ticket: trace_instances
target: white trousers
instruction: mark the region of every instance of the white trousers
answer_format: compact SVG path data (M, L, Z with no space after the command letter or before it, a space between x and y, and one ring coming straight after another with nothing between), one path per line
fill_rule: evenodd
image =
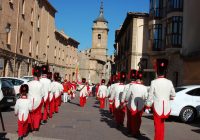
M71 101L70 97L71 96L67 94L69 93L64 93L63 96L63 102L65 103L69 101L70 99Z

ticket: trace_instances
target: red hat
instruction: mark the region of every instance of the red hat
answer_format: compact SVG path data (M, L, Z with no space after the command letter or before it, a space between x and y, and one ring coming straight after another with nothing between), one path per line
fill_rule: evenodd
M101 82L103 84L105 84L105 79L102 79Z
M47 74L47 78L51 80L52 78L52 72L48 72Z
M39 66L35 66L33 69L33 76L38 77L42 76L41 75L41 68Z
M48 74L48 65L43 65L42 64L41 69L42 74Z
M136 77L136 78L141 80L143 77L143 72L142 71L138 71Z
M82 83L86 83L86 78L82 78Z
M165 75L166 73L167 68L168 64L168 60L166 59L157 59L156 64L157 71L158 75Z
M126 77L126 73L122 71L120 74L120 81L125 81Z
M57 81L59 80L59 73L55 72L53 78L54 76L54 80Z
M133 69L130 71L130 78L131 80L135 80L136 78L137 70Z

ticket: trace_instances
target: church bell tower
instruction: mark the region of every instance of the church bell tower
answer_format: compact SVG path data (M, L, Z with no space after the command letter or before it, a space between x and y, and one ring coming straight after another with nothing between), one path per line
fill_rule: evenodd
M103 3L101 0L100 12L99 16L93 21L92 34L92 45L91 52L94 57L94 59L99 60L105 62L106 62L107 58L107 47L108 33L109 29L108 28L108 22L104 17Z

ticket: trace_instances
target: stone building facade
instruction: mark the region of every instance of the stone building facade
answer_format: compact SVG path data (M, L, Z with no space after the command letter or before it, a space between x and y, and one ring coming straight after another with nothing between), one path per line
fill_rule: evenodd
M199 74L200 70L198 67L198 64L200 66L199 56L200 44L198 37L199 29L199 21L195 16L197 16L199 11L198 8L200 4L198 1L192 0L194 1L174 0L160 0L158 1L154 0L150 0L150 12L149 29L150 33L149 48L149 54L152 63L155 63L155 60L159 58L164 58L168 60L168 68L167 77L172 80L174 85L176 86L192 84L200 84L200 78Z
M115 35L115 45L114 43L115 51L115 58L116 72L120 72L123 71L127 73L128 74L131 69L139 69L139 63L145 62L145 64L148 60L147 52L148 38L148 19L149 15L146 13L140 13L128 12L123 24L120 28L121 29L116 30ZM143 67L144 70L147 67Z
M49 63L51 72L59 72L64 79L68 74L67 78L73 80L70 77L75 69L74 64L77 60L77 50L79 43L75 40L71 38L56 30L55 23L55 19L56 9L46 0L12 0L6 1L2 0L4 1L0 1L0 41L1 39L0 47L0 76L10 76L21 77L27 75L31 75L33 65L39 65ZM70 52L70 56L66 54Z
M200 84L200 68L199 70L200 62L200 41L198 36L200 29L199 25L200 21L197 17L198 17L200 2L193 0L189 1L179 0L150 0L149 17L145 19L144 25L143 34L135 31L140 31L133 23L128 17L129 12L122 26L119 30L116 30L116 41L114 46L116 51L115 54L115 64L117 72L123 70L128 71L133 68L138 69L139 67L144 70L145 84L149 85L151 80L155 78L156 76L155 68L156 60L162 58L166 59L168 62L168 71L166 77L173 81L174 86L186 85L191 84ZM137 42L139 48L140 54L136 53L129 48L130 42L132 43ZM142 36L146 39L142 41L144 43L139 43L140 41L134 41L142 38ZM129 54L133 54L136 56L130 59L131 55ZM133 47L137 48L135 44Z

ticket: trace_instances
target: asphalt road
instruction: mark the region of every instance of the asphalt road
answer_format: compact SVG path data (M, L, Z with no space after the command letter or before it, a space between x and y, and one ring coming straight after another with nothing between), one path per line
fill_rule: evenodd
M98 102L93 97L89 97L86 106L83 108L79 107L78 100L77 98L70 103L64 103L61 105L59 113L55 114L52 119L49 119L47 124L41 126L39 131L30 133L24 140L135 140L131 135L128 135L125 122L125 127L117 129L115 123L110 115L107 110L100 110ZM181 123L175 118L170 118L165 125L165 140L200 140L200 121L196 121L195 123L191 124L187 124ZM6 139L15 140L17 139L17 118L14 114L13 109L10 109L2 113L5 124L6 132L1 131L1 135L5 135ZM142 132L141 140L153 140L154 134L154 128L153 119L152 115L144 114L142 119L141 134Z

